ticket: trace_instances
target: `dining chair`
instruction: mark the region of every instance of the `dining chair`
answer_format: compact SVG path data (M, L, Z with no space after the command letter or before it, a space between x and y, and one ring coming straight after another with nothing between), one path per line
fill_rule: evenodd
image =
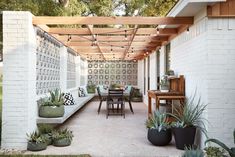
M134 113L131 102L134 92L134 88L132 86L128 97L129 98L127 98L131 112L134 114Z
M107 99L107 109L106 118L108 118L108 116L112 114L124 116L125 119L125 102L124 98L123 91L122 89L109 89ZM114 109L114 105L117 105L117 110L115 111L117 111L115 114ZM119 105L121 105L120 112L119 111Z
M97 91L99 98L100 101L98 109L98 115L100 112L101 106L103 101L106 101L106 97L104 97L101 95L101 91L99 85L97 88Z

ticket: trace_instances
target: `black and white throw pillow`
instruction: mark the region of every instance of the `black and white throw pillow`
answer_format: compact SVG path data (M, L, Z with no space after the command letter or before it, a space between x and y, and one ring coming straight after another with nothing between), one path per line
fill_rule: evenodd
M75 103L74 99L71 93L65 93L64 96L64 105L74 105Z
M79 87L78 91L79 97L85 97L86 95L84 88Z

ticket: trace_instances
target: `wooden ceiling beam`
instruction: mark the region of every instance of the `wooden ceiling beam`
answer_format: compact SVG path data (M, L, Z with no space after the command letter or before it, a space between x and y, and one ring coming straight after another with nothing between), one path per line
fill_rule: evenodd
M142 17L138 16L134 17L84 17L72 16L74 17L68 16L34 16L32 22L35 25L43 24L50 25L69 25L73 24L88 25L94 25L117 24L136 25L167 25L186 24L193 24L193 17Z

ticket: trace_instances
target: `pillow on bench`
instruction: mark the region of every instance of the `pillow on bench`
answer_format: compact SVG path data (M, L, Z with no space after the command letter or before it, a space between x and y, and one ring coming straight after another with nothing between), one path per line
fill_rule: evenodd
M74 99L71 93L64 93L63 98L64 96L64 105L74 105L75 103Z
M78 93L79 97L86 97L87 95L86 88L82 87L79 87L78 89Z

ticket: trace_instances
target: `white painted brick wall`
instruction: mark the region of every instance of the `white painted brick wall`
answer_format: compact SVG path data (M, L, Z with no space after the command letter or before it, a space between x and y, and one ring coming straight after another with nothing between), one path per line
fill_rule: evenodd
M3 96L2 127L2 148L9 148L26 149L26 133L29 133L35 130L36 126L37 109L36 98L36 34L33 28L32 21L32 14L28 12L19 12L3 11L3 55L4 59L3 64Z
M232 146L233 142L232 132L235 127L235 82L234 84L235 76L235 28L234 30L235 19L207 19L205 16L205 10L202 10L195 18L195 24L190 29L190 34L183 33L177 37L171 42L172 46L171 51L171 68L179 75L181 74L185 76L186 82L186 95L191 96L197 88L197 95L201 97L203 102L208 104L207 110L204 116L208 119L209 123L208 128L208 133L209 137L217 138ZM204 139L200 142L203 143Z

